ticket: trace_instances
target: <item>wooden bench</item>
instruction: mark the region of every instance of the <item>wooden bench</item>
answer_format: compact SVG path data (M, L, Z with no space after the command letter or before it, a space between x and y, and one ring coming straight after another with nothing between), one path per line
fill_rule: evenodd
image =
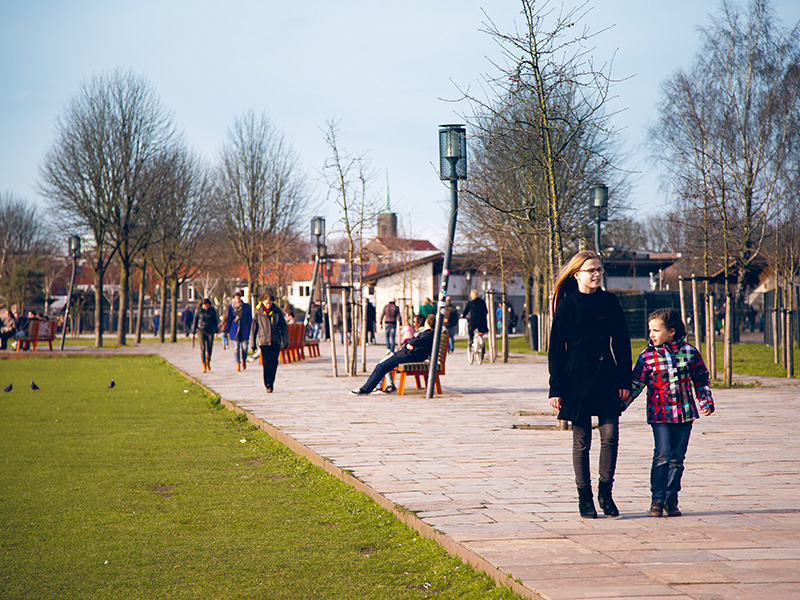
M395 373L399 373L400 378L397 386L397 391L398 395L404 395L406 376L413 375L415 379L416 389L422 389L420 377L424 380L426 390L430 366L430 359L425 361L413 363L401 363L393 370L392 375L394 378ZM446 359L448 354L448 343L449 335L447 331L442 331L441 336L438 354L438 365L435 383L436 394L442 394L440 381L440 377L445 374Z
M38 342L47 342L51 351L53 350L52 343L56 334L56 321L42 321L34 320L29 323L27 336L14 337L8 339L18 342L16 348L17 352L21 351L23 342L29 342L32 346L33 352L37 351Z
M284 364L299 360L305 359L304 345L305 327L302 323L293 323L287 325L289 336L288 346L280 351L280 356L281 360Z
M320 357L320 352L319 348L320 344L320 339L306 338L304 340L304 345L308 350L310 357Z

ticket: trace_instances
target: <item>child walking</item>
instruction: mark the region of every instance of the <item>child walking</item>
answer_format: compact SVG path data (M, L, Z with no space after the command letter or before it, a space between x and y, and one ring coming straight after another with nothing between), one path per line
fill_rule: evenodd
M715 412L709 381L709 374L699 351L685 340L686 330L678 310L673 308L658 309L650 314L648 321L650 344L640 353L632 375L632 387L629 403L647 387L647 421L652 427L655 446L651 470L651 506L648 514L654 517L669 516L673 517L682 516L678 506L678 496L692 424L701 414L706 416ZM700 406L699 413L692 390L693 386Z

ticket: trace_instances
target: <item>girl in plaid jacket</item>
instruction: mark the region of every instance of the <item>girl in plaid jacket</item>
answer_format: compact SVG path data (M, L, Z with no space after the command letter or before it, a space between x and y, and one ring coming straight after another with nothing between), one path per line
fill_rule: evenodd
M670 307L652 312L648 321L650 344L639 356L632 375L632 388L628 403L632 401L647 387L647 420L653 430L655 447L651 470L651 501L649 516L662 517L665 511L668 516L681 516L678 500L686 453L693 422L701 415L709 415L715 410L709 382L709 374L699 351L685 340L686 330L678 310ZM699 412L693 393L693 387L700 405Z

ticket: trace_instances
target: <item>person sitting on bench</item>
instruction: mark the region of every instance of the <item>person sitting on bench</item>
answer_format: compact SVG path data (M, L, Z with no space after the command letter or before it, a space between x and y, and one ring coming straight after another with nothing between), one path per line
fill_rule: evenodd
M414 316L414 324L418 329L414 336L400 347L397 351L381 360L375 367L365 384L361 387L350 391L352 395L366 395L371 393L381 382L386 375L390 373L401 363L422 362L430 357L434 334L433 327L435 323L435 313L425 318L420 315ZM394 391L395 387L393 383L383 391L388 392Z

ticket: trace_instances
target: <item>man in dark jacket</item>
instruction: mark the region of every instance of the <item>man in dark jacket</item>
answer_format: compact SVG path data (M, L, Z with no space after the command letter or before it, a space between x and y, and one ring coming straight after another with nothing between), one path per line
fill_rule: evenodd
M186 337L190 336L194 318L194 314L190 306L186 304L185 310L181 314L181 321Z
M420 362L430 357L433 341L433 327L435 323L435 315L431 315L426 319L417 314L414 318L414 324L418 329L414 336L410 339L399 349L379 362L365 384L360 388L350 391L354 395L368 395L379 385L383 378L401 363ZM393 391L395 385L391 385L386 391Z
M192 344L194 345L195 337L198 331L200 331L201 358L203 365L203 372L211 370L210 363L213 347L214 336L219 332L219 321L217 313L215 309L211 304L210 299L204 298L195 314L194 319L192 333Z
M250 340L250 333L252 321L252 313L250 305L242 300L242 292L236 291L231 303L228 307L226 320L228 333L234 349L234 356L237 371L246 369L247 348Z
M275 297L268 292L261 295L253 315L251 342L253 349L259 348L262 361L264 385L267 393L272 393L280 354L280 350L287 347L289 339L288 327L283 313L275 303Z
M475 330L481 333L488 333L487 317L488 311L485 301L479 297L477 290L474 289L470 291L470 301L467 303L461 317L467 319L468 323L468 330L469 344L471 345L473 341L473 337Z

